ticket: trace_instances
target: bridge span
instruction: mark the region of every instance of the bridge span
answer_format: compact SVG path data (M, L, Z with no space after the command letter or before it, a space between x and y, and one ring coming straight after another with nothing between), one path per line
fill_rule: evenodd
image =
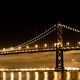
M19 45L12 47L4 49L6 48L4 48L0 50L1 63L0 64L5 67L8 65L11 67L15 68L16 66L25 67L25 66L28 67L44 67L42 66L47 67L56 67L54 68L58 71L59 70L64 71L64 70L66 66L71 66L69 67L75 66L80 67L79 64L80 64L79 62L80 54L79 56L80 49L79 34L80 32L80 30L76 29L72 27L67 26L63 24L57 23L59 24L56 24L48 29L42 33L31 39ZM36 42L40 40L45 37L46 38L50 33L54 32L54 36L56 39L56 44L53 45L56 47L47 46L47 44L44 45L45 48L42 48L43 46L40 48L39 49L38 45L35 45L35 48L31 49L28 47L32 45L30 44L34 44L34 42ZM65 34L65 38L64 40L64 38L63 35L64 37L63 32L67 33L66 32L66 30L68 30L67 32L69 32L69 30L72 31L70 36L70 33L66 35ZM73 37L76 39L73 39L72 36L71 36L73 34L74 36ZM69 38L72 39L72 42L71 41L71 40L69 40ZM71 43L69 45L69 41L70 41ZM67 44L65 41L68 41ZM65 40L67 38L68 38L67 40ZM41 41L42 43L44 42L42 41ZM70 47L73 46L75 47ZM64 51L64 56L63 54ZM35 54L30 54L33 53ZM78 37L77 35L78 35L79 35ZM27 50L26 48L27 46ZM5 62L5 66L4 65ZM63 30L64 28L64 31ZM75 35L74 34L75 32ZM4 56L5 55L7 56ZM13 65L14 64L16 65Z
M44 52L52 51L56 51L56 48L55 47L52 47L48 48L38 48L26 49L27 48L18 50L5 51L1 51L0 54L0 55L4 55L15 54L27 53L31 53ZM76 50L80 50L80 47L78 46L74 47L63 47L62 50L65 51Z

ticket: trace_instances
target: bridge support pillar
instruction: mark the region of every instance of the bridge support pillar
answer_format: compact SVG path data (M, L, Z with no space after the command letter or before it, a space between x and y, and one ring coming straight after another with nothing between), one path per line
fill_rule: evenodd
M56 52L56 70L58 71L61 70L59 71L64 70L63 59L63 50L59 49L57 49Z
M54 68L58 71L63 71L64 69L63 56L63 48L62 50L63 45L62 34L62 26L59 22L56 27L57 37L56 35L57 39L56 37L56 44L57 42L56 47L56 68Z

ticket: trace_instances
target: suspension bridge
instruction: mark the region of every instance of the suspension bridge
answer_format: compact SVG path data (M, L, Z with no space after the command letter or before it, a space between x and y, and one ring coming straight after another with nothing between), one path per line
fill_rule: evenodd
M56 68L54 69L59 70L64 70L65 68L64 67L63 52L63 51L68 50L80 50L80 43L78 38L79 38L79 36L80 30L67 26L63 24L58 23L56 24L53 26L52 26L48 29L42 33L31 39L21 44L14 47L6 48L1 49L0 51L0 55L15 54L24 53L22 54L27 53L41 52L52 51L56 51ZM32 45L37 42L46 37L50 35L52 33L56 35L52 37L55 37L54 43L55 41L54 45L52 42L52 45L48 46L48 45L46 42L45 44L40 46L37 44L35 46L31 47L29 46ZM73 39L74 44L73 42L71 46L71 42L70 44L69 40L68 36L72 37L71 35L74 34L73 35L75 38L77 36L77 38L74 39L78 39L74 41ZM68 38L68 42L65 41L67 40L65 40L63 39L64 35L65 33L65 39L66 39L66 36ZM71 31L71 34L70 33L67 34L68 31L69 33ZM74 36L75 33L76 35Z

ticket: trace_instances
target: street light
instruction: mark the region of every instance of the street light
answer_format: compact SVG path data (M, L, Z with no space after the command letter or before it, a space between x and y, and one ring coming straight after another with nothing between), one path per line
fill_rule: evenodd
M54 47L62 47L62 44L60 43L54 43Z
M21 49L21 47L18 47L18 49Z
M29 46L27 46L27 49L29 49Z
M62 47L62 44L61 43L57 43L57 47Z
M3 48L3 51L5 51L5 48Z
M68 42L67 41L66 46L69 47L70 43Z
M80 46L80 42L78 42L78 46Z
M12 50L13 50L13 47L9 48Z
M54 47L58 46L57 45L57 43L54 43Z
M47 46L47 44L44 44L45 49Z
M38 45L35 45L35 48L38 48Z

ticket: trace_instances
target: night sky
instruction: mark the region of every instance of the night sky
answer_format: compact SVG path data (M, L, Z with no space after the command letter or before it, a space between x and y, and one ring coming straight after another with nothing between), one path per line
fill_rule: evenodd
M22 14L19 14L20 12L17 13L17 15L12 14L14 15L0 15L0 48L6 47L15 46L24 42L34 37L42 32L43 32L51 26L52 26L58 22L60 21L62 23L66 25L71 26L75 28L80 29L80 14L78 9L70 8L54 8L56 9L52 8L27 8L25 12L24 10ZM16 14L16 10L15 13Z

